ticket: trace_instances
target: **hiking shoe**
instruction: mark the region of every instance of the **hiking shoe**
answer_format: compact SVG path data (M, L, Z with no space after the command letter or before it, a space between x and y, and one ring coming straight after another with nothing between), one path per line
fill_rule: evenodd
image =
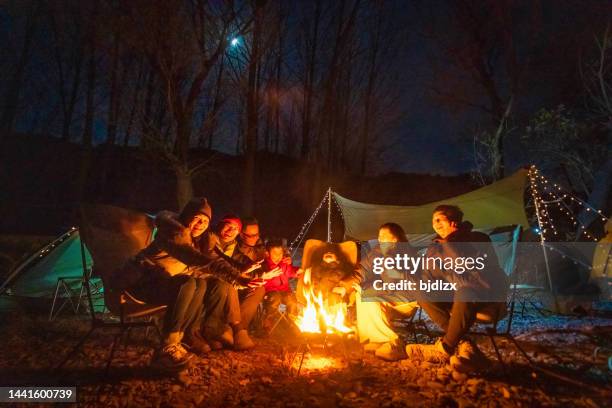
M250 337L246 329L240 329L234 336L234 349L239 351L251 349L256 346Z
M399 338L395 340L383 344L375 350L375 356L382 359L386 361L396 361L404 359L407 357L406 355L404 342Z
M192 335L184 340L191 352L200 355L208 353L211 351L211 346L201 336L197 335Z
M432 363L445 364L449 362L450 356L445 350L441 340L437 340L435 344L432 345L428 344L410 344L405 347L405 351L408 358L415 361L429 362Z
M157 350L153 358L152 365L160 368L173 370L174 369L181 370L189 366L191 360L194 355L186 350L180 343L167 345L162 348Z
M205 337L205 341L208 343L212 350L219 350L225 347L230 348L233 346L234 342L233 329L227 324L221 334L217 334L210 330L205 331L204 335Z
M220 350L224 348L223 344L219 341L217 340L213 340L208 342L211 348L211 350L216 351Z
M384 344L386 343L376 342L367 342L363 347L364 351L369 352L374 352Z
M217 340L221 342L225 347L230 347L234 345L234 336L232 328L230 326L226 326L226 327Z
M462 341L458 344L456 355L452 356L450 360L450 364L453 369L461 373L467 373L476 371L480 371L489 367L491 363L489 360L475 344L470 341Z

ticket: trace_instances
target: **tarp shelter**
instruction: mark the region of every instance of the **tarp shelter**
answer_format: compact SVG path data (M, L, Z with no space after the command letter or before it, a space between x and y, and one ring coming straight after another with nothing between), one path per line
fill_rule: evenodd
M78 229L72 228L35 253L14 269L0 288L0 293L7 293L14 296L38 298L42 297L53 298L59 278L79 278L82 274L81 243ZM69 282L75 289L80 287L80 281L75 280ZM92 262L90 255L86 249L86 261L89 268Z
M418 206L401 206L372 204L353 201L334 192L334 197L342 212L345 228L345 239L350 239L366 241L377 236L379 226L387 222L394 222L400 224L408 234L432 234L431 218L433 209L440 204L450 204L459 206L465 214L464 218L472 223L475 229L490 229L501 226L512 225L522 225L525 229L529 227L524 208L524 194L527 177L527 169L521 169L514 174L501 180L465 194Z

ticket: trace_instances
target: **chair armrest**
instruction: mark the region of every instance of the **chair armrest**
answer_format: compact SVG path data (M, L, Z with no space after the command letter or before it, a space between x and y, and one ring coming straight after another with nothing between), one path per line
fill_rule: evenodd
M121 296L121 303L124 304L128 302L129 301L138 304L142 305L146 304L146 302L139 300L128 291L124 290Z

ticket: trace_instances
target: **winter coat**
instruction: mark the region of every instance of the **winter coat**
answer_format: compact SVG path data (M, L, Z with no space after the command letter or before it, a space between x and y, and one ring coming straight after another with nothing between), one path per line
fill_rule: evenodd
M264 285L266 292L280 291L281 292L287 292L291 290L289 286L289 278L295 278L298 268L290 264L285 263L281 261L280 263L274 264L270 258L266 257L264 261L263 269L266 271L270 271L278 267L282 270L282 274L278 276L267 281L265 285Z
M460 257L483 257L485 266L482 270L474 269L460 274L452 270L439 269L435 268L423 271L423 278L436 279L441 279L447 282L457 283L457 289L468 288L489 292L487 296L499 298L505 298L508 288L508 278L501 268L496 254L488 235L480 232L472 231L473 225L468 222L464 222L459 225L459 229L443 239L437 235L427 250L426 257L452 258L456 259Z
M190 230L179 222L175 213L163 211L156 216L157 233L153 241L132 259L128 263L121 271L118 277L114 280L118 289L127 289L135 285L143 278L150 279L156 275L161 277L182 274L198 276L209 274L215 275L221 279L232 283L240 279L240 270L233 266L224 259L208 252L196 249L197 245L191 236Z
M210 253L217 257L224 259L238 269L244 269L251 265L253 262L250 258L238 250L238 241L236 240L226 243L222 242L217 233L213 231L208 231L203 235L201 239L197 244L197 246L200 251Z

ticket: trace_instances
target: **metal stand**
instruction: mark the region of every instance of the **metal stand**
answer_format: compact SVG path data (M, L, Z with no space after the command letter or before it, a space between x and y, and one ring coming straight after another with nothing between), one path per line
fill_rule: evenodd
M550 290L554 301L556 312L560 310L556 294L552 285L552 281L545 241L543 233L544 229L542 221L540 215L540 210L537 198L535 192L535 187L532 180L531 184L532 196L534 203L535 209L538 225L540 232L540 244L542 248L545 264L548 281Z

